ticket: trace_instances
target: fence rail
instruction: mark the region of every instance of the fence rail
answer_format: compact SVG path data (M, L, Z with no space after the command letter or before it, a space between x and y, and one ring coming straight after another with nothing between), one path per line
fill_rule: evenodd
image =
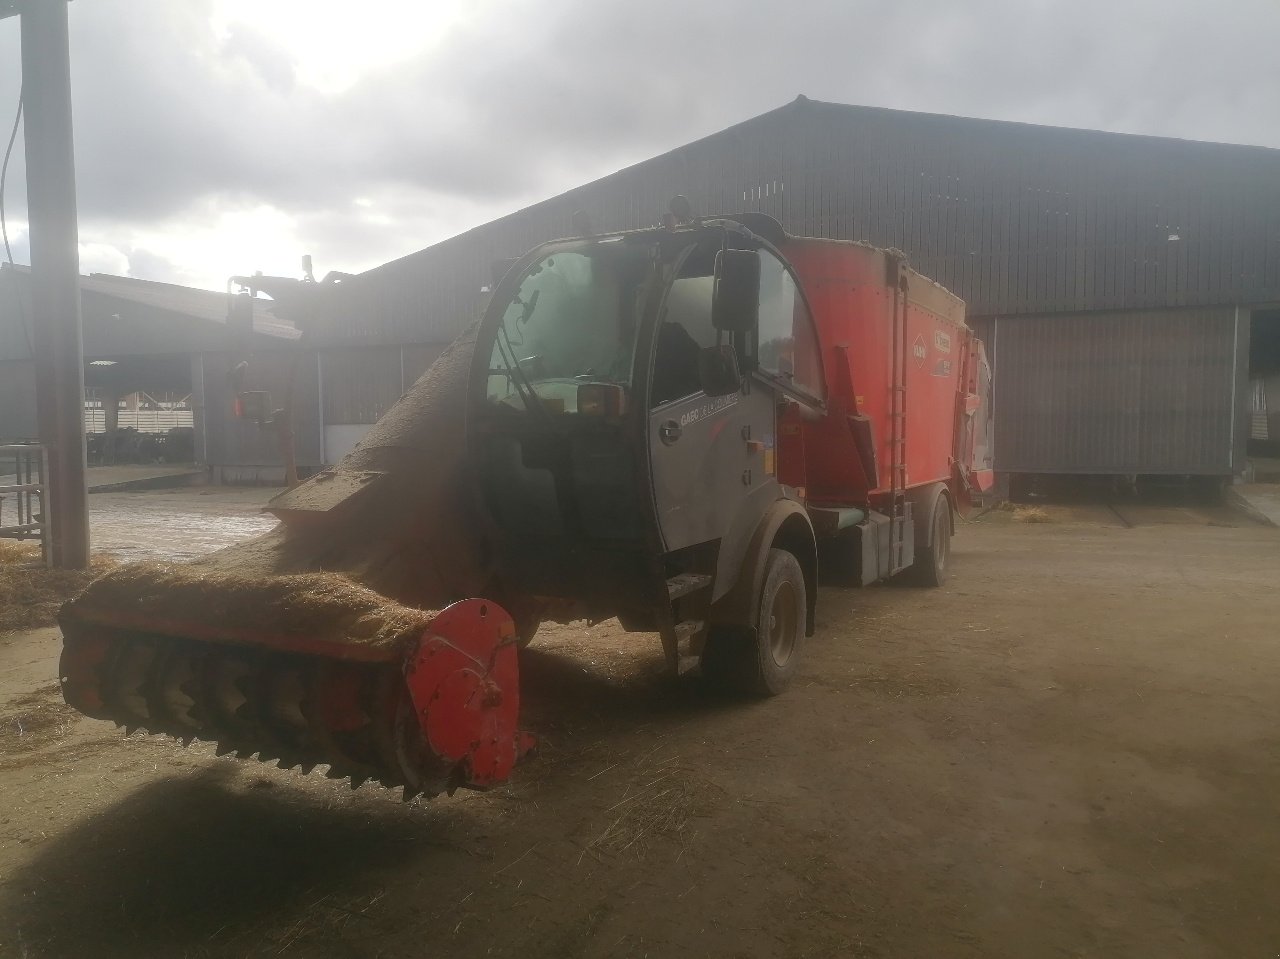
M43 446L33 444L0 445L0 538L23 540L38 539L41 543L46 564L50 558L46 519L47 511L46 478L48 474L47 454Z
M117 428L122 429L135 429L140 432L163 433L174 428L194 426L193 412L189 410L122 410L118 412ZM86 433L105 433L105 411L99 408L86 408L84 416Z

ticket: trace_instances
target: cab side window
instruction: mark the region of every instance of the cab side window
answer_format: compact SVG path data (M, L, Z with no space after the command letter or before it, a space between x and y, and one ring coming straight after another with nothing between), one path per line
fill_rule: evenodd
M699 356L702 349L716 344L716 332L711 323L711 308L713 287L714 249L699 249L690 254L668 292L658 333L651 393L651 406L694 395L702 390L699 369Z
M780 260L767 250L761 250L760 315L758 342L759 365L761 370L816 398L824 396L820 357L813 322L792 276Z

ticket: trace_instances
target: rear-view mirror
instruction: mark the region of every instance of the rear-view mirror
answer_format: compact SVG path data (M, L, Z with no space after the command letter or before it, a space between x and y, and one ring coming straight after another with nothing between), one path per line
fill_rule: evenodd
M733 333L752 333L758 326L760 278L760 259L757 251L725 249L718 252L716 257L712 311L713 326L718 330Z

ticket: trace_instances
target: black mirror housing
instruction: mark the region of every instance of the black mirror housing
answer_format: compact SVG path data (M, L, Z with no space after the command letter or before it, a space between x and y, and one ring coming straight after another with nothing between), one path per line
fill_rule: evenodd
M738 392L742 385L742 377L737 360L737 355L733 347L727 344L703 348L699 353L698 366L701 387L707 396L714 397L730 395Z
M712 321L715 329L732 333L752 333L758 328L761 266L758 251L723 249L716 254L712 311Z

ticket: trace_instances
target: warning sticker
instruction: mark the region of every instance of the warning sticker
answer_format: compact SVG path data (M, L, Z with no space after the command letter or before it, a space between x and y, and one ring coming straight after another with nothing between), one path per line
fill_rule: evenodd
M947 353L951 353L951 338L949 334L942 330L936 330L934 334L934 344L935 348L938 352Z

